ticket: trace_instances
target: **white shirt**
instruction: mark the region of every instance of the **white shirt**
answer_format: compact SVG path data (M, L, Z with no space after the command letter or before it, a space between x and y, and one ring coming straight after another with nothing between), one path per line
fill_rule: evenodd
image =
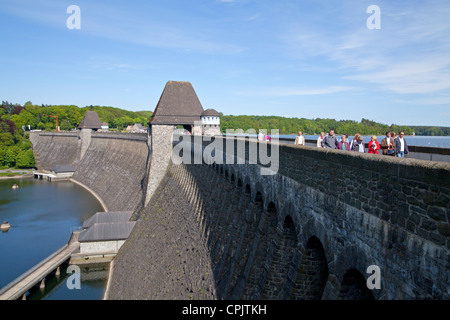
M361 142L359 145L359 152L360 152L364 153L365 151L365 144Z
M264 141L264 137L263 133L259 133L258 138L259 141Z
M320 147L318 148L322 147L321 143L323 139L323 137L319 136L319 138L317 140L317 147Z
M405 151L404 144L404 139L403 138L399 138L400 144L401 144L400 147L400 151L404 151L403 152Z
M302 136L297 136L295 140L295 144L298 145L305 145L304 137Z

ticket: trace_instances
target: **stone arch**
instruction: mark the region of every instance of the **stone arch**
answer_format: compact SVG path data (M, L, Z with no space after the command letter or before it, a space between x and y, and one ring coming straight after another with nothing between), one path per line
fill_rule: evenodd
M224 173L223 166L224 165L220 165L220 174L223 174Z
M337 280L341 285L339 292L339 299L354 299L355 291L361 294L361 299L372 298L376 299L379 297L381 290L374 290L374 291L367 289L365 276L369 276L366 272L368 267L371 265L381 265L373 259L369 259L368 253L359 247L354 245L345 248L338 256L334 265L334 274ZM381 276L381 287L384 288L384 278ZM370 291L371 295L365 292L364 288ZM361 285L362 281L361 276L363 280L364 286ZM351 270L354 270L349 274L347 273ZM353 292L352 294L345 292Z
M297 234L294 222L291 216L287 215L283 222L283 230L281 236L279 237L266 283L264 288L263 299L288 299L293 285L293 279L288 278L288 275L293 273L294 265L296 265L295 259L296 257L298 240L297 239Z
M255 186L255 195L254 200L257 202L263 203L264 205L264 201L265 195L263 187L261 183L257 182Z
M229 177L229 173L228 169L225 169L225 178L228 178Z
M240 178L238 178L237 183L237 187L240 188L242 187L242 179Z
M334 273L338 281L342 283L344 276L348 270L353 269L357 270L363 275L369 265L374 264L369 262L367 255L362 249L354 245L352 245L344 248L339 254L336 259Z
M334 260L335 253L332 249L332 246L329 237L329 233L322 223L317 220L318 219L310 218L302 224L301 232L299 234L299 241L306 249L306 246L311 237L315 237L319 240L322 247L324 251L325 256L325 260L329 262Z
M371 290L367 288L366 280L362 274L358 270L354 269L349 269L345 274L342 281L340 290L339 295L339 299L344 300L374 300L373 294Z
M324 290L327 282L329 273L327 259L326 261L325 251L321 242L316 236L311 236L307 241L298 270L295 284L291 295L291 299L299 300L317 300L321 299Z
M271 203L270 201L267 207L267 211L270 213L276 213L277 211L277 209L275 204L272 200Z
M238 176L238 174L235 169L232 165L228 165L229 174L230 178L230 182L234 184L235 185L236 185L236 181Z
M263 266L270 265L276 248L275 244L277 239L278 212L274 202L269 202L267 209L263 212L258 229L258 239L255 253L244 289L240 299L248 300L249 299L260 299L265 285L268 274L268 270Z
M245 190L245 194L251 195L251 189L250 184L246 184Z
M257 191L255 195L255 202L263 203L263 196L260 191Z

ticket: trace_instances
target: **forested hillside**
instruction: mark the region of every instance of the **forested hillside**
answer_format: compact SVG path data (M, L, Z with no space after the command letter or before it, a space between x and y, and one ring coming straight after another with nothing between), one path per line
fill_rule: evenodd
M110 128L123 129L135 123L140 123L145 126L153 112L147 111L143 111L135 112L112 107L96 106L88 106L81 108L74 105L34 105L29 101L22 106L3 101L0 111L0 115L4 119L13 121L17 128L22 128L23 124L28 128L28 124L33 129L47 130L48 131L56 129L56 123L55 118L49 116L58 116L58 124L61 130L70 130L77 127L81 121L86 111L96 111L102 122L107 122Z
M244 131L252 128L257 131L260 129L279 129L281 134L295 134L301 131L307 135L319 134L323 132L327 133L330 129L334 129L337 134L347 134L351 135L358 133L365 135L382 135L387 131L396 131L394 132L404 131L406 135L411 135L414 131L411 127L407 126L381 124L367 119L363 119L359 122L351 120L346 120L324 119L318 118L314 119L296 118L287 118L275 116L221 116L221 128L224 133L226 129L243 129Z
M31 143L28 138L28 130L44 130L49 131L56 130L56 116L58 116L58 123L60 130L67 131L76 128L81 121L86 111L92 110L97 112L102 122L107 122L111 129L122 131L129 125L140 123L145 127L152 113L148 111L134 112L112 107L89 106L81 108L73 105L55 105L51 106L45 105L38 106L28 102L23 106L3 101L0 110L0 169L11 168L32 168L35 164L33 153L31 149Z

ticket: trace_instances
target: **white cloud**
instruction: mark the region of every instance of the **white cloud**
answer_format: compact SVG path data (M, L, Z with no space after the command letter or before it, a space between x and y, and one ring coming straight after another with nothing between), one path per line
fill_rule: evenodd
M290 30L281 37L291 56L298 60L321 62L325 65L333 65L336 72L330 72L331 77L339 76L344 79L358 81L360 85L374 85L381 90L398 94L422 93L423 94L450 91L450 43L449 39L450 29L450 4L446 1L433 1L396 4L379 0L382 18L381 30L370 30L365 27L364 14L361 6L355 6L354 2L345 4L335 13L333 8L322 14L334 18L316 25L315 20L299 18L300 22L291 23ZM328 29L321 26L328 21ZM340 17L340 12L347 13ZM334 24L335 29L329 28Z
M258 89L254 90L244 91L239 92L238 94L246 96L266 96L277 97L300 96L325 95L342 92L349 91L354 89L353 87L343 86L330 86L326 87L313 88L297 87L293 87L289 88L285 87L262 87Z
M165 48L190 52L230 54L241 53L245 49L232 43L223 42L215 36L214 31L207 29L198 30L199 26L194 26L189 16L184 16L188 21L178 21L180 11L171 15L172 11L157 5L153 8L149 3L139 5L143 7L129 7L122 5L106 5L102 3L86 2L80 1L79 6L81 10L81 28L78 32L103 38L150 47ZM40 1L20 0L3 0L0 11L32 21L61 29L66 28L66 21L69 16L66 11L69 2L44 0Z

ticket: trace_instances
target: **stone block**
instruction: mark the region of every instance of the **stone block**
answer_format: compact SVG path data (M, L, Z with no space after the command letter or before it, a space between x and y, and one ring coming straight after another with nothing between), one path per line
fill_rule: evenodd
M437 221L442 221L446 222L447 220L446 210L443 208L434 206L430 206L427 212L427 214L428 216L433 219Z
M447 223L442 223L442 222L437 224L437 229L439 233L440 234L445 237L450 237L450 225Z

